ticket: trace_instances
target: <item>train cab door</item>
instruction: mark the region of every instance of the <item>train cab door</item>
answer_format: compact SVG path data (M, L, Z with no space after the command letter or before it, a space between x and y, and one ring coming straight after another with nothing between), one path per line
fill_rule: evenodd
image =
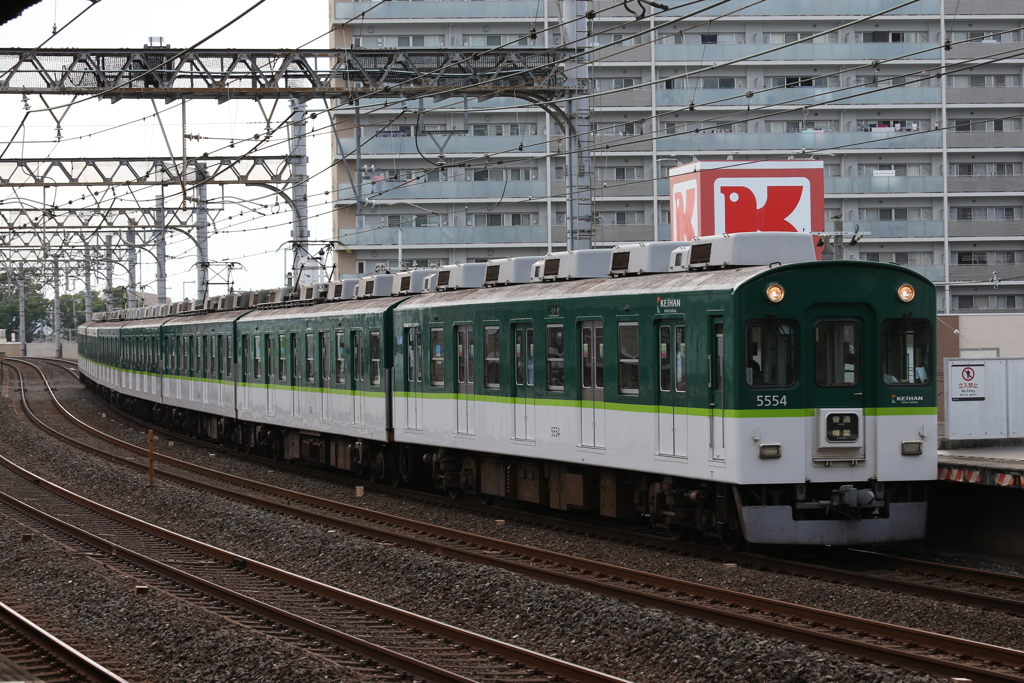
M724 427L724 375L725 371L724 336L724 322L722 316L712 314L709 318L709 340L708 367L709 371L708 386L708 408L710 425L710 460L715 461L725 462Z
M473 329L471 325L459 325L455 326L456 338L456 433L465 434L473 434L473 422L475 391L475 361Z
M365 400L364 385L366 371L363 358L364 352L363 346L364 334L361 329L351 330L351 356L352 412L352 420L355 425L362 425L365 421Z
M687 425L686 404L686 338L684 321L680 318L669 318L656 321L656 333L659 370L658 454L672 456L686 456Z
M579 323L578 348L580 363L580 388L581 392L580 411L581 446L603 448L605 444L605 433L604 424L601 418L603 402L604 382L604 352L603 321L584 321Z
M532 441L536 439L535 430L535 408L534 379L535 357L534 332L531 324L514 324L513 329L513 352L514 370L513 395L514 439Z
M871 339L876 332L867 328L872 312L865 306L857 305L812 307L807 314L813 348L813 371L805 373L815 378L809 389L814 392L813 406L823 409L844 409L840 411L822 410L819 419L824 422L815 428L822 441L817 444L814 460L828 460L836 458L864 457L866 444L864 418L865 396L872 392L866 391L866 385L874 380L863 372L864 339Z
M422 364L423 356L422 333L419 325L406 325L404 335L407 341L406 350L405 385L404 389L406 406L406 429L413 430L423 430L422 420L423 384L423 371Z

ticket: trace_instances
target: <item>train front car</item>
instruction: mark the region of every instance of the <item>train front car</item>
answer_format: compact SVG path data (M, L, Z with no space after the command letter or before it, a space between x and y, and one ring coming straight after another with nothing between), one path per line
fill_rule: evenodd
M931 282L908 269L894 265L847 261L799 263L773 268L747 280L733 292L733 309L708 322L715 340L709 362L717 371L712 374L712 459L718 454L735 466L733 495L743 535L749 542L780 544L860 544L921 538L926 534L927 482L936 478L935 289Z

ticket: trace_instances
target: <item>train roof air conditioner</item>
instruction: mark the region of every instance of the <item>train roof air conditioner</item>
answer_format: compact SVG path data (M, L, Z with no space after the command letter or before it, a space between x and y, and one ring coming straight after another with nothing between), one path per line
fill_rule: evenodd
M425 280L439 271L436 269L417 269L409 271L402 271L395 274L392 290L392 295L408 295L422 292Z
M677 271L714 268L798 263L816 260L813 237L810 233L768 232L745 232L710 236L698 238L673 250L670 271Z
M601 278L608 277L611 269L612 251L607 249L593 249L562 252L547 255L543 258L540 278L530 278L536 281L545 281L578 279Z
M437 277L436 291L445 291L483 287L487 268L487 263L467 263L444 266L438 270Z
M489 260L486 264L485 286L498 286L514 284L529 283L532 277L533 266L539 262L537 256L524 256L520 257L509 257Z
M667 242L642 243L619 245L612 248L612 256L610 272L613 276L636 275L647 273L660 273L669 272L673 251L684 244L683 242Z

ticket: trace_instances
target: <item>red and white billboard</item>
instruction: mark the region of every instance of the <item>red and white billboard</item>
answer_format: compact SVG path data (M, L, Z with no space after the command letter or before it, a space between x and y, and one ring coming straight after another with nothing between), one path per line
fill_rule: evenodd
M672 169L670 175L672 241L691 241L694 237L739 232L786 232L819 233L824 230L824 203L823 162L816 160L788 160L784 161L699 161Z

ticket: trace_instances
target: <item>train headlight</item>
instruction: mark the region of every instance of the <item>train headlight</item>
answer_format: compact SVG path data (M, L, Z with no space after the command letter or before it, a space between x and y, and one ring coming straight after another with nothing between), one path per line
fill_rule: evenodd
M905 303L911 302L915 296L915 291L912 285L904 284L897 289L897 295L900 300Z
M785 291L781 285L773 283L766 288L766 296L771 303L778 303L782 301L785 295Z
M781 457L781 444L761 444L759 447L759 457L762 459L776 459Z

